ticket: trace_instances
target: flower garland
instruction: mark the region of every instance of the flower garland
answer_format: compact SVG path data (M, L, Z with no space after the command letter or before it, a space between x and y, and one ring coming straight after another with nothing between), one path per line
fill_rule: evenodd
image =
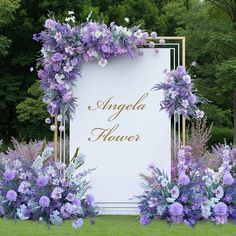
M203 118L204 112L200 110L197 105L201 100L194 94L193 90L193 86L192 82L191 77L183 66L179 66L176 70L170 71L165 70L164 72L166 76L166 78L164 82L155 85L153 89L156 90L164 90L164 99L161 103L161 110L164 110L168 113L170 118L175 112L188 118L190 117Z
M75 84L75 81L81 76L80 72L81 64L90 61L98 61L99 66L104 67L109 59L125 54L129 54L132 58L142 54L138 46L143 45L149 36L147 32L142 31L139 27L128 28L121 26L117 26L113 21L108 27L106 24L94 22L88 18L87 21L78 26L71 26L67 23L60 23L51 18L47 19L45 23L45 31L33 36L33 39L37 41L42 41L43 45L41 51L42 55L39 61L39 66L43 66L38 71L38 76L41 80L41 86L45 93L43 100L47 105L48 112L53 116L60 114L66 115L66 117L71 117L75 110L75 99L72 93L72 88ZM72 11L66 21L74 23L75 19ZM152 37L156 37L156 33L152 32Z

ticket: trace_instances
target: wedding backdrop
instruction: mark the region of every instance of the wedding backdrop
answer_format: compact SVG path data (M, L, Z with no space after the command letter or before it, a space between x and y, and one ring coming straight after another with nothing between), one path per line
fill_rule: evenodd
M44 30L33 36L33 40L42 44L36 67L42 91L41 99L46 105L49 115L45 122L53 133L53 142L41 141L20 143L13 138L13 147L0 154L0 216L7 218L45 222L49 225L62 225L64 220L72 220L72 227L76 229L83 226L84 220L88 218L93 226L96 215L139 215L140 225L147 225L156 220L164 220L172 224L184 224L192 227L201 221L210 221L217 225L236 221L236 147L226 142L207 147L206 143L209 139L213 128L207 124L207 117L201 108L212 102L201 95L196 87L197 78L194 72L198 63L194 61L186 67L186 37L158 36L156 32L147 33L140 25L130 27L118 25L114 22L108 24L94 20L91 12L82 24L76 24L74 11L68 11L65 20L56 20L53 15L49 15L44 24ZM125 18L125 22L129 24L129 18Z

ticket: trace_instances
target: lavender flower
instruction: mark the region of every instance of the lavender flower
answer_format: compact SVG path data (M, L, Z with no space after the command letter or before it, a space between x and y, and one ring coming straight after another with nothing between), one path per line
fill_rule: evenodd
M227 213L227 205L225 203L221 202L217 203L213 208L213 211L216 216L225 216Z

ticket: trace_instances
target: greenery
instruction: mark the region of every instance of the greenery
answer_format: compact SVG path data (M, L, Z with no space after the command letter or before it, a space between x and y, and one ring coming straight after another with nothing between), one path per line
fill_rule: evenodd
M32 41L32 35L42 30L46 17L49 12L60 20L64 19L69 9L74 11L78 24L84 21L89 13L93 11L93 19L107 23L114 21L119 24L125 25L124 17L129 17L130 25L139 24L149 32L156 31L160 35L181 35L186 36L187 44L187 65L196 60L198 65L194 72L197 78L195 83L200 93L212 102L202 107L209 117L209 124L213 122L214 126L231 128L236 127L236 18L236 0L228 0L224 1L218 0L207 1L193 0L68 0L57 0L53 1L47 0L34 1L26 0L0 0L0 112L5 115L1 117L0 126L0 138L4 139L5 143L10 141L11 136L22 139L51 137L43 121L47 116L44 105L40 99L41 95L38 88L36 71L30 72L30 68L35 66L36 61L41 44Z
M216 226L210 222L198 224L195 228L191 228L187 226L181 225L174 225L172 226L168 225L163 221L158 221L150 224L152 225L144 226L140 225L138 221L137 216L99 216L96 220L96 224L91 226L87 220L82 228L76 230L71 227L71 222L67 221L61 227L53 226L48 229L46 225L35 222L35 223L28 221L23 221L15 222L11 220L0 219L0 235L9 236L32 236L30 235L39 236L45 235L50 236L71 236L76 235L85 236L122 236L126 235L131 236L190 236L207 236L205 235L213 236L231 236L235 235L235 225L229 223L225 225L220 226Z

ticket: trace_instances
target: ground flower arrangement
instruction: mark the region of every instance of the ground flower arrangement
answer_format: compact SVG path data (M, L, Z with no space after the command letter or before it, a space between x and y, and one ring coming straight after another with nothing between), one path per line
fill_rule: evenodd
M216 224L224 224L229 221L236 222L236 180L232 170L235 166L235 149L225 145L219 150L218 154L221 159L222 164L216 172L211 169L207 169L202 171L191 169L191 147L187 146L179 150L178 155L178 177L175 179L169 180L166 174L161 172L158 168L153 165L148 166L151 173L150 175L141 175L143 181L142 185L144 189L144 193L136 198L139 198L140 219L140 223L144 225L150 224L152 220L163 219L173 224L182 223L193 227L198 221L205 220L210 220Z
M94 203L94 198L92 194L87 194L87 190L89 189L89 183L83 178L93 170L89 170L81 173L76 170L84 163L84 157L82 154L78 155L76 154L68 166L63 163L57 162L53 162L51 159L53 155L53 148L47 146L43 151L31 164L28 160L17 158L11 160L8 158L1 158L0 167L0 216L7 218L26 220L30 219L44 222L55 225L61 225L65 219L72 219L72 226L75 228L80 228L83 224L86 217L95 217L98 212L97 208Z

